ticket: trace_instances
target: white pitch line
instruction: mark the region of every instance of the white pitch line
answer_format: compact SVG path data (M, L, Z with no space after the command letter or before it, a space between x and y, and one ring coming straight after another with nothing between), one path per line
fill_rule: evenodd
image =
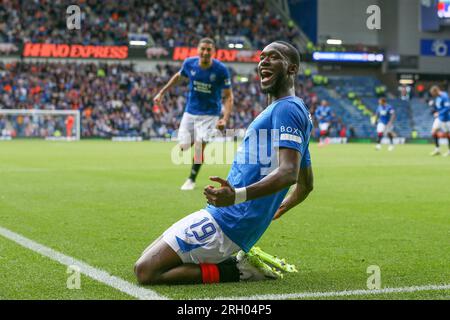
M138 299L145 300L167 300L167 297L157 294L155 291L138 286L115 276L111 275L105 271L98 269L72 257L63 254L20 235L7 229L0 227L0 235L24 247L62 264L68 266L79 266L80 272L91 278ZM427 291L450 290L450 284L442 285L431 285L391 288L368 290L351 290L328 292L311 292L283 294L272 294L248 296L224 297L208 298L202 300L271 300L294 299L333 297L386 294L393 293L403 293L423 291Z
M308 292L302 293L280 294L274 294L258 295L243 297L235 296L237 297L218 297L212 299L219 300L273 300L296 299L318 298L352 296L373 295L395 293L404 293L424 291L450 290L450 284L445 284L443 285L431 285L417 286L393 288L389 288L368 290L351 290L328 292Z
M110 275L109 273L91 266L81 261L56 251L52 249L20 235L7 229L0 227L0 235L22 246L50 259L58 262L61 264L68 266L75 266L79 267L81 273L91 278L129 295L141 300L166 300L167 298L156 293L155 291L138 286L115 276Z

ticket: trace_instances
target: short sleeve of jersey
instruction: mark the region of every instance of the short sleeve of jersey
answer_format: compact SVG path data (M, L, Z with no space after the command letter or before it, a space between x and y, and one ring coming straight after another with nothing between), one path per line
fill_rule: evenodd
M309 146L308 146L305 151L303 155L302 156L300 167L301 168L306 168L311 166L311 158L309 150Z
M180 70L180 74L184 77L188 78L189 77L188 62L189 60L187 59L185 60L184 61Z
M450 103L449 98L447 94L444 94L440 97L442 97L441 101L442 107L448 108L450 107Z
M221 85L223 89L227 89L231 87L231 80L229 72L227 67L225 66L223 66L222 70L222 74L221 81L222 81Z
M302 153L303 145L305 142L305 134L301 131L302 113L294 103L286 101L288 102L280 102L272 112L272 129L278 130L279 134L279 140L273 144L276 147L294 149Z

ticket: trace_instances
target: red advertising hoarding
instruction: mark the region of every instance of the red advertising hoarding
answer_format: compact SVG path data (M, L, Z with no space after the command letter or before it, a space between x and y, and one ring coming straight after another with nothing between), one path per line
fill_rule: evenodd
M259 59L261 51L259 50L242 50L222 49L218 49L214 58L215 58L223 62L240 62L255 63L259 62ZM173 51L172 59L177 61L186 59L186 58L198 55L197 48L193 47L176 47Z
M95 59L113 59L117 60L132 59L166 60L182 61L190 57L199 55L196 47L176 47L172 49L167 49L159 47L143 48L136 48L125 46L82 45L76 44L61 44L39 43L24 43L22 50L22 57L53 58ZM214 57L223 62L258 63L261 50L245 50L223 49L218 49Z
M91 59L89 58L98 59L115 59L122 60L128 58L128 46L108 46L86 45L62 44L31 43L25 43L23 49L22 57L61 58L78 58Z

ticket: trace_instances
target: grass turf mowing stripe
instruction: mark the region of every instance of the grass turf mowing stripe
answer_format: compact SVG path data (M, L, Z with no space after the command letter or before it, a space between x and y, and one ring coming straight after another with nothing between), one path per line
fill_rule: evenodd
M0 235L24 247L60 263L67 266L75 266L79 267L81 273L91 278L107 285L131 296L143 300L165 300L167 298L158 294L154 291L140 287L117 277L111 275L105 271L96 268L74 258L70 257L22 236L0 226Z
M358 296L365 295L373 295L395 293L406 293L422 291L450 290L450 284L445 284L443 285L431 285L417 286L393 288L389 288L368 290L349 290L329 292L308 292L302 293L280 294L274 294L258 295L243 297L235 296L237 297L226 297L208 298L204 300L272 300L295 299L321 298L328 297Z

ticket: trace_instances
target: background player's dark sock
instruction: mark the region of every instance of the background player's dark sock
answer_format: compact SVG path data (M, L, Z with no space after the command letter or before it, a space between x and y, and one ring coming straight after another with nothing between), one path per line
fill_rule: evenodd
M393 145L393 135L391 134L389 134L390 144Z
M435 143L436 148L439 148L439 138L436 134L434 137Z
M190 179L195 182L197 176L199 172L200 168L203 165L201 164L195 164L195 162L192 166L191 171L191 175L190 173L189 179Z
M236 258L232 257L218 264L217 265L219 270L220 278L220 282L238 282L240 279L240 272L238 268L237 267L237 263Z

